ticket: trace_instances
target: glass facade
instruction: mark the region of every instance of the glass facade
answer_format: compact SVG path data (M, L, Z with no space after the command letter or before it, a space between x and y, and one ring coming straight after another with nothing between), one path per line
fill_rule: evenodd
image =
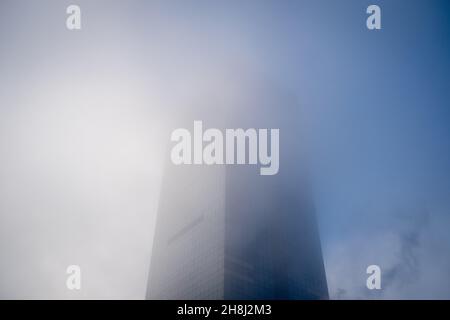
M206 107L196 109L195 114L190 114L182 119L183 124L174 128L192 128L193 120L202 120L206 128L219 128L222 132L227 128L278 128L280 132L280 171L275 175L266 176L260 175L260 165L173 165L169 158L163 179L152 254L147 293L148 299L328 299L328 292L316 219L308 182L306 164L299 132L300 109L292 95L276 88L272 84L252 81L247 88L233 82L220 84L218 93L208 92L209 96L203 99L209 103L198 103Z
M147 295L148 299L327 299L328 295L320 244L313 207L307 190L300 182L300 177L282 172L278 175L270 177L255 174L256 169L248 166L171 166L164 178L155 233Z

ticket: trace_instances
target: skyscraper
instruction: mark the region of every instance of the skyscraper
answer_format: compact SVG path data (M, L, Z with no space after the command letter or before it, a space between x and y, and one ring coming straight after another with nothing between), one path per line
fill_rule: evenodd
M204 109L184 119L183 126L187 128L192 127L192 120L202 120L214 128L280 128L280 171L276 176L259 176L259 168L251 165L174 165L167 159L163 179L154 239L147 293L147 299L328 299L328 293L320 244L314 210L299 146L298 131L298 108L295 100L284 94L273 94L274 88L253 87L249 90L240 89L233 91L232 98L225 97L206 99L215 109Z

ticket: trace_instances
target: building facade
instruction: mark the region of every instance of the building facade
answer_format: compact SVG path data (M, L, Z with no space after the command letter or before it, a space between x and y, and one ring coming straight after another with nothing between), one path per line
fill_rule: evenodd
M219 101L209 99L216 108L213 112L207 110L186 118L182 127L192 127L192 120L204 120L205 124L217 128L280 128L280 169L277 175L265 176L259 174L259 166L249 165L174 165L168 158L163 178L150 267L147 295L147 299L328 299L328 292L319 236L307 175L298 137L298 109L296 103L285 94L273 95L274 90L271 86L268 90L257 89L258 94L249 95L253 90L238 90L228 102L221 94ZM219 106L233 106L232 112ZM279 105L285 106L280 113Z

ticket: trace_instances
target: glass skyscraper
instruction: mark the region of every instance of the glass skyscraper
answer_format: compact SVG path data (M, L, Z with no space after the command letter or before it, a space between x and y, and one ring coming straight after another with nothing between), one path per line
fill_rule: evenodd
M298 130L298 119L299 109L295 101L285 94L274 95L272 86L269 91L262 88L251 88L259 95L251 95L240 89L228 102L225 97L206 99L218 107L212 112L208 109L204 109L184 119L181 127L192 128L192 120L204 120L205 128L280 128L280 169L277 175L265 176L259 174L259 165L174 165L167 159L162 185L152 253L147 292L147 299L328 299L328 292L316 219L302 154L299 147ZM232 110L226 108L231 105Z

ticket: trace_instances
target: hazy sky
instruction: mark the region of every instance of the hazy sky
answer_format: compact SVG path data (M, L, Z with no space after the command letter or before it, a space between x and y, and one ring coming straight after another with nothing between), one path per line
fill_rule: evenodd
M450 87L450 21L447 17L450 7L447 0L369 1L362 0L330 1L47 1L1 0L0 8L0 298L144 298L164 155L168 136L164 130L173 115L210 91L220 91L221 81L241 81L244 88L255 77L274 83L297 96L302 112L298 130L308 150L330 294L332 298L450 298ZM67 291L65 268L70 264L79 264L83 271L83 291ZM366 267L370 264L380 264L383 273L382 290L376 292L365 289ZM82 31L68 31L65 26L66 6L78 3L82 11ZM370 31L365 27L368 4L379 4L382 9L382 31Z

